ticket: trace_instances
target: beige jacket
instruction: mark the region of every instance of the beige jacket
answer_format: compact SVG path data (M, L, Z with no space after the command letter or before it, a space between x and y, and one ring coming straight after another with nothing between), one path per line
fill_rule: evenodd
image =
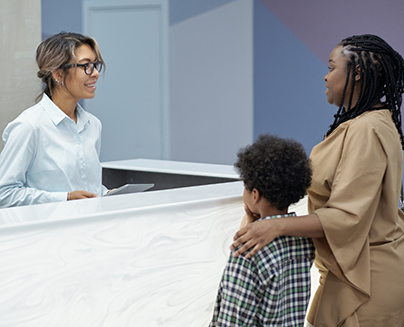
M317 214L323 227L326 238L313 240L317 250L316 263L322 276L321 284L309 312L309 320L316 327L342 326L346 327L385 326L404 326L404 214L397 208L401 185L403 159L400 138L388 110L369 111L356 118L342 124L322 142L314 147L310 156L313 164L313 181L309 192L308 210Z

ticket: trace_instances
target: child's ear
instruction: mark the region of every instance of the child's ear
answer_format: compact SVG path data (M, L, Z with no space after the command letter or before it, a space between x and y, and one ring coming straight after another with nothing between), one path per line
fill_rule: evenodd
M261 196L260 195L259 191L255 188L252 191L253 200L253 204L255 204L259 201Z

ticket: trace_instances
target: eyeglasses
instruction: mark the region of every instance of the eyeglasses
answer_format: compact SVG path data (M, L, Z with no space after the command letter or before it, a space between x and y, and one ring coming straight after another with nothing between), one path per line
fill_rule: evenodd
M79 67L83 67L84 69L85 74L90 75L93 73L94 69L95 68L99 73L102 71L103 63L100 61L98 61L94 63L90 62L85 64L67 64L63 66L64 68Z

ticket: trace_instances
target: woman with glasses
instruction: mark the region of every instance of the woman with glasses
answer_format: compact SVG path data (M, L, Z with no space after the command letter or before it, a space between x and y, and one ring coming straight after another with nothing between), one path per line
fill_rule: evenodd
M37 97L37 104L27 109L6 127L3 134L4 148L0 156L0 207L17 206L89 198L103 195L108 191L101 183L102 170L99 159L101 132L101 123L95 116L83 110L78 101L82 99L90 99L95 96L96 84L104 63L96 40L79 34L62 32L43 41L37 49L36 59L39 69L38 74L45 86L44 91Z

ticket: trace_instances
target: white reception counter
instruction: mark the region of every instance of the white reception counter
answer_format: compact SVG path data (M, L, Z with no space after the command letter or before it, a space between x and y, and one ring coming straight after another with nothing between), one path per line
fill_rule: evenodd
M125 195L52 204L30 206L0 210L0 326L174 326L207 326L211 316L218 284L229 253L229 246L243 214L241 182L229 183Z
M191 326L207 326L211 318L218 285L229 254L229 246L243 216L242 182L216 184L59 203L4 209L0 211L0 326L72 326L76 327L170 326L174 327ZM305 213L305 201L292 208L299 213Z

